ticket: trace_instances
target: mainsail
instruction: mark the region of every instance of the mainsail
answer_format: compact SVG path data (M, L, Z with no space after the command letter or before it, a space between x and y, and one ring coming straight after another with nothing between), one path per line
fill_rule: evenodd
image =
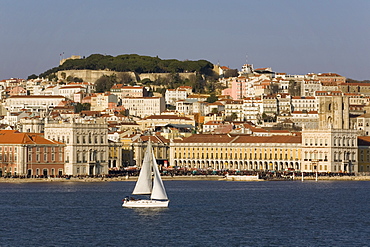
M152 146L150 141L149 140L148 145L145 154L141 169L137 183L132 194L136 195L140 195L151 194L152 190L152 178L151 173L153 160L154 156L152 154Z

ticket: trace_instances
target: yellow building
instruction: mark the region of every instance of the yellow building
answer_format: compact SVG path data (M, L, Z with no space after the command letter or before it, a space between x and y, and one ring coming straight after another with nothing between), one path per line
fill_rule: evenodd
M217 135L197 134L181 140L175 140L170 143L170 165L190 168L205 169L224 169L247 170L285 170L290 169L301 170L301 136L257 136L237 135L223 134Z
M370 173L370 136L361 136L359 137L358 138L358 170L360 173L363 172Z

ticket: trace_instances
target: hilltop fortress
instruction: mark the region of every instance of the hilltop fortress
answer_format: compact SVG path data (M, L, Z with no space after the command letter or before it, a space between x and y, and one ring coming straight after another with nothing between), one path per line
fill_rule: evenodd
M136 73L139 71L131 71L119 72L108 68L100 70L93 69L91 68L77 67L77 69L71 69L61 70L56 72L58 78L76 77L84 80L85 81L94 82L104 75L109 76L114 74L118 77L122 77L127 76L131 77L134 82L141 80L148 79L152 81L155 81L161 78L165 78L169 77L172 73ZM70 57L60 60L59 66L61 66L65 63L70 60L85 60L85 57L78 56L74 55ZM183 79L190 79L191 77L196 75L196 72L189 72L183 71L183 73L176 73Z
M109 76L114 74L118 77L122 76L123 75L129 75L135 83L136 82L140 80L148 79L152 81L158 80L160 78L165 78L171 75L169 74L171 73L144 73L138 74L134 72L119 72L108 70L62 70L64 71L59 71L57 72L57 76L58 78L62 78L62 73L66 73L65 74L66 79L68 76L80 78L84 81L94 82L104 75ZM184 79L190 79L191 77L196 75L196 72L190 72L186 73L178 73L181 78Z

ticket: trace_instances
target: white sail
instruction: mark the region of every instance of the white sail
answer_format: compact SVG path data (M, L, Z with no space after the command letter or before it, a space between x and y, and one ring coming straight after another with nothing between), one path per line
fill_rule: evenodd
M133 194L151 194L150 200L142 199L136 200L132 200L125 197L124 203L122 205L123 207L136 208L168 207L169 202L160 174L156 161L153 150L150 140L149 140L147 148L138 180L134 189ZM152 182L152 170L154 174L154 179Z
M153 163L152 161L154 175L153 188L151 196L151 199L162 200L167 200L168 198L163 184L159 170L155 159L154 154L152 154L153 159L152 157Z
M132 194L136 195L140 195L151 194L152 190L152 178L151 174L152 166L153 159L151 142L148 142L148 144L143 161L138 180Z

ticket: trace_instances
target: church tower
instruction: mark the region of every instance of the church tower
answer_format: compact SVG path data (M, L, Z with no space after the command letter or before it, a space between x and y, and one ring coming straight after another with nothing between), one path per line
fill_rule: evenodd
M349 97L345 95L342 95L342 92L317 92L316 96L318 100L319 129L349 129L350 125L349 112Z

